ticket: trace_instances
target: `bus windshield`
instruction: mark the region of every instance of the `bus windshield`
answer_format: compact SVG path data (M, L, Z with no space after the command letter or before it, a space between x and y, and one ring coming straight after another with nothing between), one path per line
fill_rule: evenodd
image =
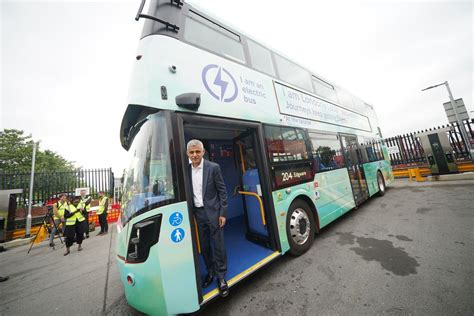
M166 123L166 119L162 113L150 115L144 121L137 124L138 131L134 131L136 134L129 152L129 157L130 165L124 176L124 183L122 199L122 223L128 222L132 217L150 210L158 205L170 200L174 200L175 195L173 187L173 176L169 148L169 140Z

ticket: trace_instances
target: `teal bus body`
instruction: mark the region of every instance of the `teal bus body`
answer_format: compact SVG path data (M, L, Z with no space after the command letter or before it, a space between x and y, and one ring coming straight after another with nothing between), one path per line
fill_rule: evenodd
M151 314L178 314L199 309L195 277L191 239L185 237L182 243L174 244L171 239L166 237L170 235L173 228L167 220L163 220L160 233L161 237L158 244L151 247L148 261L140 264L126 264L124 260L118 258L117 261L126 296L130 304L138 310ZM124 229L145 218L161 213L164 219L168 219L174 212L178 211L184 214L182 225L186 235L191 233L186 202L175 204L158 208L132 219ZM120 232L116 247L119 255L125 253L127 242L125 233ZM136 282L133 286L127 283L127 275L132 276Z
M201 288L201 278L205 270L201 257L197 226L193 219L185 146L190 137L205 140L209 157L221 164L228 192L230 213L226 227L226 245L240 245L235 248L229 247L229 283L231 287L285 253L299 255L310 247L315 233L374 195L382 195L393 178L387 150L382 142L375 113L372 107L364 103L362 107L352 108L297 85L250 67L248 61L242 62L190 44L183 35L164 34L159 33L143 36L140 42L130 85L128 107L121 125L121 140L123 147L129 151L131 164L125 174L121 217L117 226L119 231L116 243L118 267L128 303L141 312L156 315L193 313L219 295L217 288ZM194 103L186 99L185 105L178 104L178 99L185 94L200 96ZM184 16L194 9L185 4L182 8ZM271 131L281 130L277 136L269 136ZM246 182L251 175L253 182Z

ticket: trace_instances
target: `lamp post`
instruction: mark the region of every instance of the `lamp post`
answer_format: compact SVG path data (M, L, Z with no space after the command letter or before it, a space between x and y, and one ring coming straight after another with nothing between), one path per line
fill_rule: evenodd
M448 83L446 80L444 83L439 84L422 89L421 91L425 91L443 85L445 85L447 89L449 96L452 108L456 118L456 120L463 138L465 147L468 152L472 155L472 149L469 140L468 136L464 127L464 125L459 116L453 96Z
M32 163L30 181L29 197L28 204L28 213L27 217L25 233L25 237L28 238L30 237L31 226L32 222L32 217L31 213L32 205L33 194L34 182L35 162L37 143L33 142L33 146Z

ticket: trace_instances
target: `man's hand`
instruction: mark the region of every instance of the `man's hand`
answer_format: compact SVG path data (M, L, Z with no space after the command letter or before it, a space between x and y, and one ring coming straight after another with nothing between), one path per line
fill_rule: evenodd
M226 222L226 218L222 216L220 216L219 219L219 226L220 228L224 227L224 226Z

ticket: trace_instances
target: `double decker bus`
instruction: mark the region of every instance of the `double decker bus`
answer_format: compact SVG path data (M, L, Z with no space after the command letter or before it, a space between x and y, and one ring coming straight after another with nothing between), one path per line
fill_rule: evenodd
M310 248L317 232L328 224L373 196L384 194L386 186L393 178L388 156L373 107L342 88L211 16L195 6L178 0L150 2L148 12L143 14L144 0L135 18L145 20L131 81L128 105L121 124L120 137L122 146L130 153L130 166L125 173L117 241L117 261L127 300L132 307L148 314L177 314L193 312L219 295L216 283L202 289L202 279L207 273L200 251L197 227L192 211L193 207L186 144L190 139L200 139L204 144L207 159L219 163L225 182L229 204L225 235L228 271L226 276L230 288L284 254L301 255Z

